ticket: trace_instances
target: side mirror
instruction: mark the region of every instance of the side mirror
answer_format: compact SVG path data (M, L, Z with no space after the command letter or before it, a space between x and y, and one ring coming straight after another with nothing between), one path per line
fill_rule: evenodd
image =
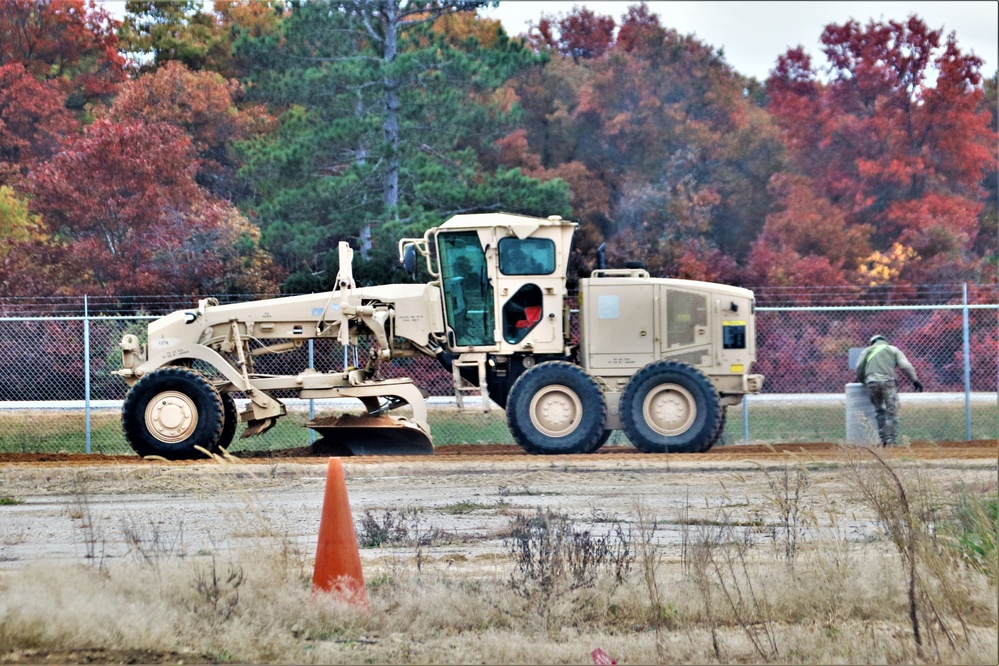
M417 252L414 244L410 243L404 247L403 266L406 273L415 278L417 270L416 261L417 263Z

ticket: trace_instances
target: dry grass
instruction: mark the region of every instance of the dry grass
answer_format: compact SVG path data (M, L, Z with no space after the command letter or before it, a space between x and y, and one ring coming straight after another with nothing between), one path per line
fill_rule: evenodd
M618 523L557 522L561 515L511 512L507 544L530 544L470 561L467 573L418 537L434 525L414 527L387 521L392 533L409 530L394 554L366 567L369 608L363 611L336 598L311 592L311 562L254 494L246 491L246 507L231 518L233 534L256 545L238 549L219 542L208 552L186 553L181 522L172 526L135 519L79 533L97 557L101 538L128 543L132 557L68 565L33 565L0 574L0 663L48 655L62 661L81 661L90 654L139 654L142 661L303 663L589 663L591 650L599 646L620 663L996 663L999 659L997 581L989 559L978 565L963 554L948 517L966 494L996 497L996 486L963 490L935 486L920 467L865 451L837 471L841 484L853 488L851 511L863 507L882 525L882 533L857 535L848 526L851 516L816 510L831 503L816 487L805 464L769 468L763 474L769 500L752 520L725 501L706 517L693 521L690 498L671 515L654 515L648 505L636 502L623 530ZM572 574L573 559L602 552L598 539L607 534L628 534L631 565L588 568L584 585ZM77 476L72 520L85 524L91 512L85 485ZM660 544L661 528L668 525L683 532L679 550ZM552 580L525 574L551 562L560 577ZM919 641L914 636L913 617L919 624Z
M442 566L424 566L421 577L401 569L369 581L370 610L363 612L327 597L313 597L308 580L283 571L279 562L262 559L265 553L235 561L217 561L219 594L208 592L212 562L173 560L162 565L158 575L135 564L119 563L101 571L90 567L32 567L4 580L0 597L0 643L8 652L35 649L67 653L98 648L189 654L216 661L307 663L580 663L599 645L621 663L777 662L782 663L913 663L922 661L906 628L905 581L899 578L896 563L867 547L851 555L848 577L829 579L826 555L803 556L793 577L786 568L759 561L736 571L742 586L752 579L767 596L767 628L774 651L764 660L742 623L757 620L755 610L716 603L712 616L706 616L699 588L679 573L679 566L664 566L661 603L668 619L662 632L653 631L647 587L639 574L618 588L605 578L588 594L586 606L567 596L546 609L557 628L542 625L533 607L511 591L504 580L461 580ZM942 663L994 663L996 656L995 589L973 578L980 585L966 596L967 633L954 646L942 645L930 661Z

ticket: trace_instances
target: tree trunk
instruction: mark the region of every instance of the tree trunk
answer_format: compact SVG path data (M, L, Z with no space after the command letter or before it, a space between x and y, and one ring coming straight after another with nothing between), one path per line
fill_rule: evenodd
M386 167L383 183L383 201L386 211L393 211L394 215L398 216L400 158L399 153L399 114L400 110L399 83L392 69L397 53L397 44L399 28L398 9L395 2L391 1L384 3L385 10L384 61L385 69L384 82L384 108L385 112L383 131L387 148Z

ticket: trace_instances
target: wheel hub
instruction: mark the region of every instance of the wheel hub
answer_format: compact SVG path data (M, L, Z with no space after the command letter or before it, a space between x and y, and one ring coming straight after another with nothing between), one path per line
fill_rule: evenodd
M578 427L582 413L581 401L574 391L562 385L552 385L544 388L536 393L530 404L530 416L533 425L543 434L552 437L563 437L571 433Z
M174 443L184 441L194 433L198 423L197 407L191 397L176 391L167 391L156 396L147 406L145 412L145 423L150 434L158 440L167 443Z
M647 424L657 433L667 436L676 436L686 431L692 426L696 416L696 403L691 393L681 386L674 384L664 384L656 387L647 394L643 404L643 415Z

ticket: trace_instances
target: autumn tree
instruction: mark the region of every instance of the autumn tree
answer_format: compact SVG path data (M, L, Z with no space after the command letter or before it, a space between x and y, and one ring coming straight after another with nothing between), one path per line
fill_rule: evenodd
M602 32L593 27L614 22L579 9L561 19L546 18L530 35L533 44L551 54L549 62L519 77L517 91L524 109L525 146L518 153L509 150L518 137L507 138L502 148L524 165L535 155L540 168L553 173L563 165L577 164L572 203L589 229L585 236L589 244L608 238L608 256L615 261L639 257L656 273L732 276L731 263L716 272L701 268L725 253L742 260L759 231L771 200L765 184L782 165L782 148L768 115L744 93L752 83L736 74L718 52L694 38L665 27L644 3L627 8L615 39L574 59L567 45L597 38Z
M978 232L984 170L994 162L995 131L988 126L990 115L981 110L982 87L980 58L962 52L953 33L945 37L914 16L903 22L871 22L864 26L855 21L827 26L820 40L829 63L823 83L809 57L798 47L781 56L767 83L771 112L779 123L795 169L812 180L815 194L843 212L847 225L868 225L873 249L884 254L897 242L918 259L908 262L898 279L915 284L965 279L975 273L975 258L969 254Z
M66 94L62 86L55 82L37 80L21 62L0 66L0 184L7 183L18 177L23 176L32 165L54 153L60 144L77 130L77 123L70 111L66 109Z
M11 251L17 283L7 287L27 291L116 294L260 292L274 288L269 259L258 249L257 232L233 206L204 193L195 181L196 162L191 140L180 130L164 123L136 120L117 123L99 119L28 176L33 211L42 216L44 234L33 241L16 245Z
M112 104L106 117L117 123L141 120L166 123L185 132L198 156L197 183L222 199L241 200L247 196L246 187L235 173L240 163L234 151L234 143L247 139L269 129L273 121L261 105L238 106L243 97L243 88L236 80L227 80L217 73L205 71L193 73L178 61L169 61L158 69L140 76L125 85Z
M771 181L770 188L776 211L767 216L763 230L752 246L745 270L746 281L753 286L846 286L850 282L845 278L844 271L856 271L859 258L869 255L868 239L871 229L862 225L850 226L844 213L824 199L815 196L809 180L805 177L777 174Z
M986 169L986 176L983 182L985 193L983 209L980 215L980 227L973 250L974 254L984 258L982 282L999 282L999 160L993 160ZM999 136L999 99L997 99L997 80L999 80L999 70L984 82L983 94L979 110L991 116L990 129L994 136Z
M528 39L534 48L549 48L577 63L583 59L599 58L614 44L614 31L616 24L612 17L598 14L586 7L576 6L567 14L557 17L543 12L536 26L532 24L528 33Z
M117 23L109 12L91 0L88 4L81 0L0 0L0 66L20 64L37 79L57 82L65 87L70 108L82 109L86 102L109 97L125 78L124 59L118 52Z

